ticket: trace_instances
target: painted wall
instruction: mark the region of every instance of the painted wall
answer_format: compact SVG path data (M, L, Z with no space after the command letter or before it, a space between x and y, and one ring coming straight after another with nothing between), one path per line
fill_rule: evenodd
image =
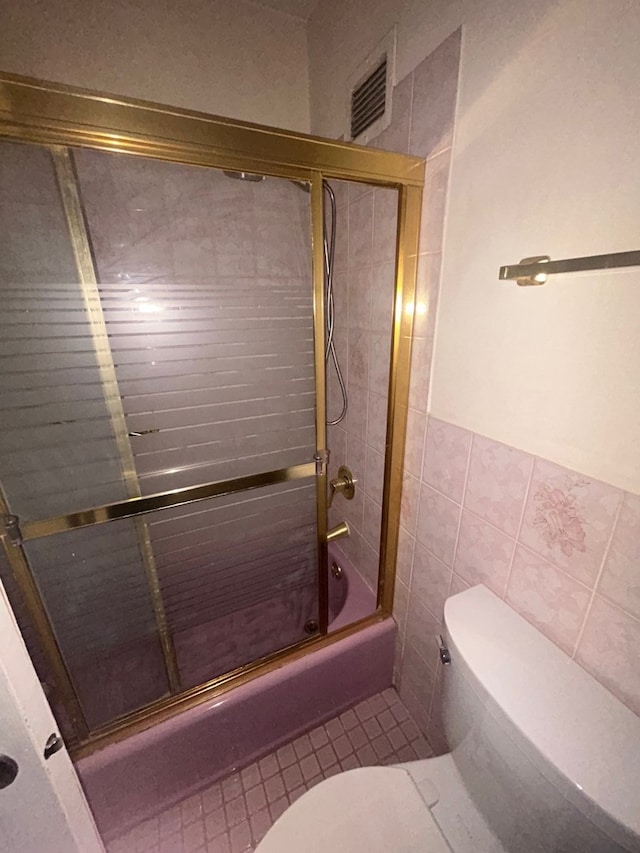
M444 247L443 278L430 404L432 414L637 493L640 489L640 455L637 438L640 415L640 339L637 320L640 303L640 275L637 270L556 277L546 287L524 290L497 280L499 266L537 253L559 258L636 249L640 201L633 178L640 165L636 134L640 109L635 93L640 6L623 0L585 4L577 1L524 4L504 1L408 3L400 12L398 2L379 0L365 16L358 15L357 4L322 3L310 20L310 74L313 131L333 135L343 131L343 95L349 75L397 19L398 25L397 80L433 49L457 24L463 24L463 50Z
M108 3L77 0L27 0L23 3L0 0L0 65L2 70L16 73L300 131L308 131L308 84L305 22L247 0L189 0L180 4L159 0L114 0Z

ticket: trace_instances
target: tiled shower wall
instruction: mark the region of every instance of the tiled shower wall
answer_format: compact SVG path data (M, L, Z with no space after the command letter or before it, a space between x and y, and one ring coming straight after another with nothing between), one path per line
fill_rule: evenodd
M350 525L350 537L339 541L339 549L359 570L370 587L375 590L377 583L386 425L395 264L397 191L333 182L337 200L337 238L334 283L336 306L335 343L349 398L347 416L341 423L328 429L328 445L331 450L330 477L336 476L338 466L346 463L355 478L356 488L354 499L348 502L341 496L336 497L329 516L331 527L345 519ZM333 364L328 362L328 418L335 418L341 410L342 400Z
M394 190L380 190L357 184L337 185L338 219L335 284L337 325L336 345L345 370L349 395L349 413L341 426L329 429L329 446L332 452L330 476L334 476L338 465L346 461L357 481L356 497L350 503L337 498L330 516L330 525L345 519L350 523L351 537L340 541L340 547L361 572L370 586L375 587L378 567L387 399L388 369L393 299L397 195ZM451 153L460 50L460 31L456 32L394 88L391 124L370 144L383 149L427 158L421 229L408 428L410 436L424 431L427 406L446 199ZM418 480L409 473L408 463L403 492L403 516L411 522L417 507ZM330 416L339 410L340 400L334 376L329 366L328 397Z

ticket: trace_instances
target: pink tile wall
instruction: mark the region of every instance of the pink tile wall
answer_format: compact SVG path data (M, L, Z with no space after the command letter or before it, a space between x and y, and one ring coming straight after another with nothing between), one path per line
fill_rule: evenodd
M441 630L445 597L476 583L484 583L584 667L636 713L640 714L640 668L637 653L640 643L640 497L429 416L424 438L418 523L415 532L403 530L399 559L395 614L400 627L396 665L401 696L427 734L440 742L437 647L433 636Z
M352 502L337 496L329 518L330 527L345 519L350 524L351 536L339 543L339 549L357 568L369 586L374 590L377 584L388 387L394 280L397 194L395 190L375 189L366 185L331 182L337 197L338 244L336 250L334 286L337 322L335 336L337 350L349 394L348 416L340 425L329 428L328 441L331 452L330 477L336 476L338 465L347 464L356 479L356 494ZM333 367L328 365L328 397L329 417L333 419L340 411L342 402Z
M366 185L332 182L337 195L338 215L335 284L338 327L336 341L349 391L349 413L342 425L329 429L329 445L332 451L331 477L345 460L357 479L357 496L350 504L338 498L330 514L330 525L346 519L352 531L350 539L340 541L341 548L361 572L372 589L377 582L384 455L386 433L387 393L394 278L397 193L391 190L374 189ZM415 153L428 159L423 206L409 421L408 460L402 507L406 526L412 532L418 522L423 447L436 306L441 262L441 249L458 74L460 35L458 31L394 88L392 123L371 145L388 150ZM336 380L329 369L328 396L330 414L341 410ZM459 482L461 473L450 472Z
M465 430L427 428L427 410L444 228L460 56L460 31L455 32L394 88L392 124L376 140L377 147L426 157L426 171L421 225L404 476L395 611L399 627L396 661L396 682L425 734L429 729L432 707L435 715L439 701L437 655L432 635L438 630L443 605L451 587L451 567L460 526L460 502L465 487L470 436ZM429 732L436 746L439 742L439 731Z
M429 385L459 65L460 31L451 36L395 87L392 123L373 144L378 147L425 157L427 163L421 233L400 538L394 613L399 626L396 660L396 682L405 703L433 744L445 748L440 726L440 671L434 634L440 631L445 598L475 583L485 583L603 683L628 706L640 714L640 560L640 498L427 415ZM375 394L356 401L347 426L366 445L372 429L363 418L365 407L370 418L378 400ZM366 462L368 496L377 501L372 483L382 470L375 442ZM358 520L364 526L373 506L363 499ZM379 312L376 295L372 290L372 316Z

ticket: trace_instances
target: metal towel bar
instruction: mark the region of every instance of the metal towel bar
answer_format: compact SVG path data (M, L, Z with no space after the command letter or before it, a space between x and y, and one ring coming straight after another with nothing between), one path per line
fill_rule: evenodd
M552 261L547 255L525 258L518 264L499 267L499 280L514 280L521 286L541 285L545 283L549 275L582 271L610 269L634 266L640 266L640 251L622 252Z

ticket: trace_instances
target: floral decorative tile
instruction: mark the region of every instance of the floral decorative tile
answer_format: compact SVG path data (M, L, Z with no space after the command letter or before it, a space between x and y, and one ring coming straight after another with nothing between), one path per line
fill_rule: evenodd
M598 574L622 496L622 491L599 481L593 480L549 462L538 459L535 464L519 540L533 551L591 587Z

